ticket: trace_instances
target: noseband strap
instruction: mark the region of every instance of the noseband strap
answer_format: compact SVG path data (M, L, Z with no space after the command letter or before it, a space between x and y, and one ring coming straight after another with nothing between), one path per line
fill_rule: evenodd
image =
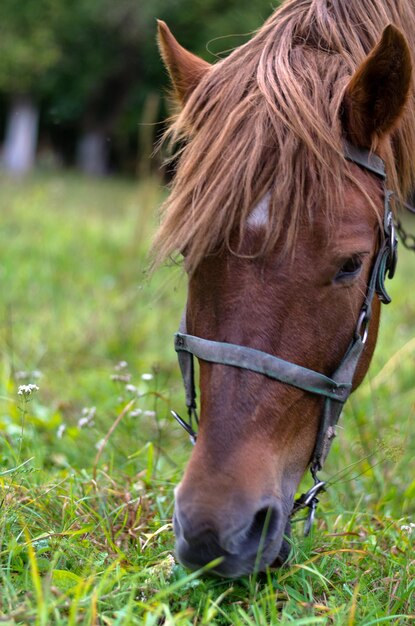
M345 402L350 394L351 388L351 382L339 382L315 371L303 367L258 350L243 346L222 342L211 341L178 332L175 336L175 345L184 379L187 397L192 398L193 379L192 372L193 368L190 364L193 360L193 356L208 362L237 367L255 372L315 394L321 395L338 401Z
M365 298L359 313L355 331L347 351L337 369L331 377L259 350L244 346L209 340L187 334L185 316L183 316L180 331L175 336L175 349L177 353L184 384L189 421L185 421L176 412L171 413L190 436L192 443L196 443L197 434L193 426L193 419L198 424L194 370L194 357L212 363L235 367L257 373L324 398L324 404L314 450L310 464L314 486L294 502L292 515L305 508L310 509L305 529L307 535L314 519L319 493L325 489L325 483L318 478L317 473L321 470L329 452L343 407L352 390L353 379L368 337L368 328L371 318L373 297L377 294L382 303L390 304L391 300L385 288L386 275L391 279L395 272L397 257L397 243L390 201L392 193L386 189L386 175L385 164L381 158L367 150L356 147L346 142L344 149L345 158L380 178L383 184L384 202L383 230L379 247L372 269Z

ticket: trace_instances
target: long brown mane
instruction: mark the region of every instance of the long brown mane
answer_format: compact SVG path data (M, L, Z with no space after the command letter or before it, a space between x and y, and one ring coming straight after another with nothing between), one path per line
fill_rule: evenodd
M185 250L189 270L194 269L202 258L220 246L229 246L234 233L243 234L249 212L266 192L270 192L269 225L264 231L262 254L271 250L280 238L285 247L290 247L304 219L310 220L317 209L328 214L340 206L345 174L340 117L345 88L352 74L379 40L386 25L393 23L406 34L411 51L415 48L415 13L412 0L289 0L276 10L249 42L215 65L203 78L170 128L169 134L175 140L185 141L171 193L163 208L164 218L155 241L156 262L160 261L175 252ZM385 151L390 186L404 197L415 184L415 97L413 89L404 118Z

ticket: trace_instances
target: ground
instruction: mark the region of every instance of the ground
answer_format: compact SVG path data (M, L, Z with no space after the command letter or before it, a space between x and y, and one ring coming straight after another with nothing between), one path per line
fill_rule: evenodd
M172 343L184 303L185 283L181 268L172 264L149 277L147 270L150 239L157 223L157 208L165 191L159 181L89 180L74 174L39 174L25 181L1 180L0 281L1 287L0 326L0 620L1 624L72 625L216 625L323 624L347 625L406 624L415 623L415 436L414 339L415 299L412 280L415 255L402 251L397 277L390 286L393 304L384 310L380 340L369 376L348 405L324 475L331 485L321 504L313 536L304 540L300 523L295 525L292 563L279 571L229 582L189 573L175 562L171 520L174 489L191 449L184 432L169 417L169 408L183 409L183 394Z

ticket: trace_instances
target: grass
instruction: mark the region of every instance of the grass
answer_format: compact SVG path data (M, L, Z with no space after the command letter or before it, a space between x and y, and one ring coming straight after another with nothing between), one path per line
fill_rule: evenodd
M340 626L415 623L415 534L404 528L415 521L415 439L411 433L415 410L413 326L415 307L412 285L414 257L402 252L398 276L389 287L395 302L384 310L381 336L369 377L349 403L342 422L344 428L333 449L325 473L331 487L323 498L312 538L302 538L301 523L295 526L292 563L282 570L229 582L187 572L174 561L171 521L174 485L179 481L190 449L185 436L169 417L169 406L183 406L182 390L171 340L178 323L185 298L185 282L178 267L164 268L149 280L145 270L150 237L155 227L162 189L152 181L140 184L118 180L92 181L68 174L59 178L39 175L21 183L1 179L0 350L0 624L53 625L207 625L332 624ZM17 395L18 386L34 382L41 388L27 397Z

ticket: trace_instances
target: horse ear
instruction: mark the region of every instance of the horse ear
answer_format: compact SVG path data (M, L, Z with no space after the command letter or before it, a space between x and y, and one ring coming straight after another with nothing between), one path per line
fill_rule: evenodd
M211 67L209 63L191 53L181 46L176 40L167 25L164 21L158 20L158 42L162 58L170 75L175 93L181 103L184 104L201 79Z
M410 51L404 35L394 25L389 25L384 30L380 41L355 73L346 90L343 105L343 125L347 138L353 143L359 146L370 148L380 139L392 131L397 124L403 113L410 90L412 78L412 64Z

